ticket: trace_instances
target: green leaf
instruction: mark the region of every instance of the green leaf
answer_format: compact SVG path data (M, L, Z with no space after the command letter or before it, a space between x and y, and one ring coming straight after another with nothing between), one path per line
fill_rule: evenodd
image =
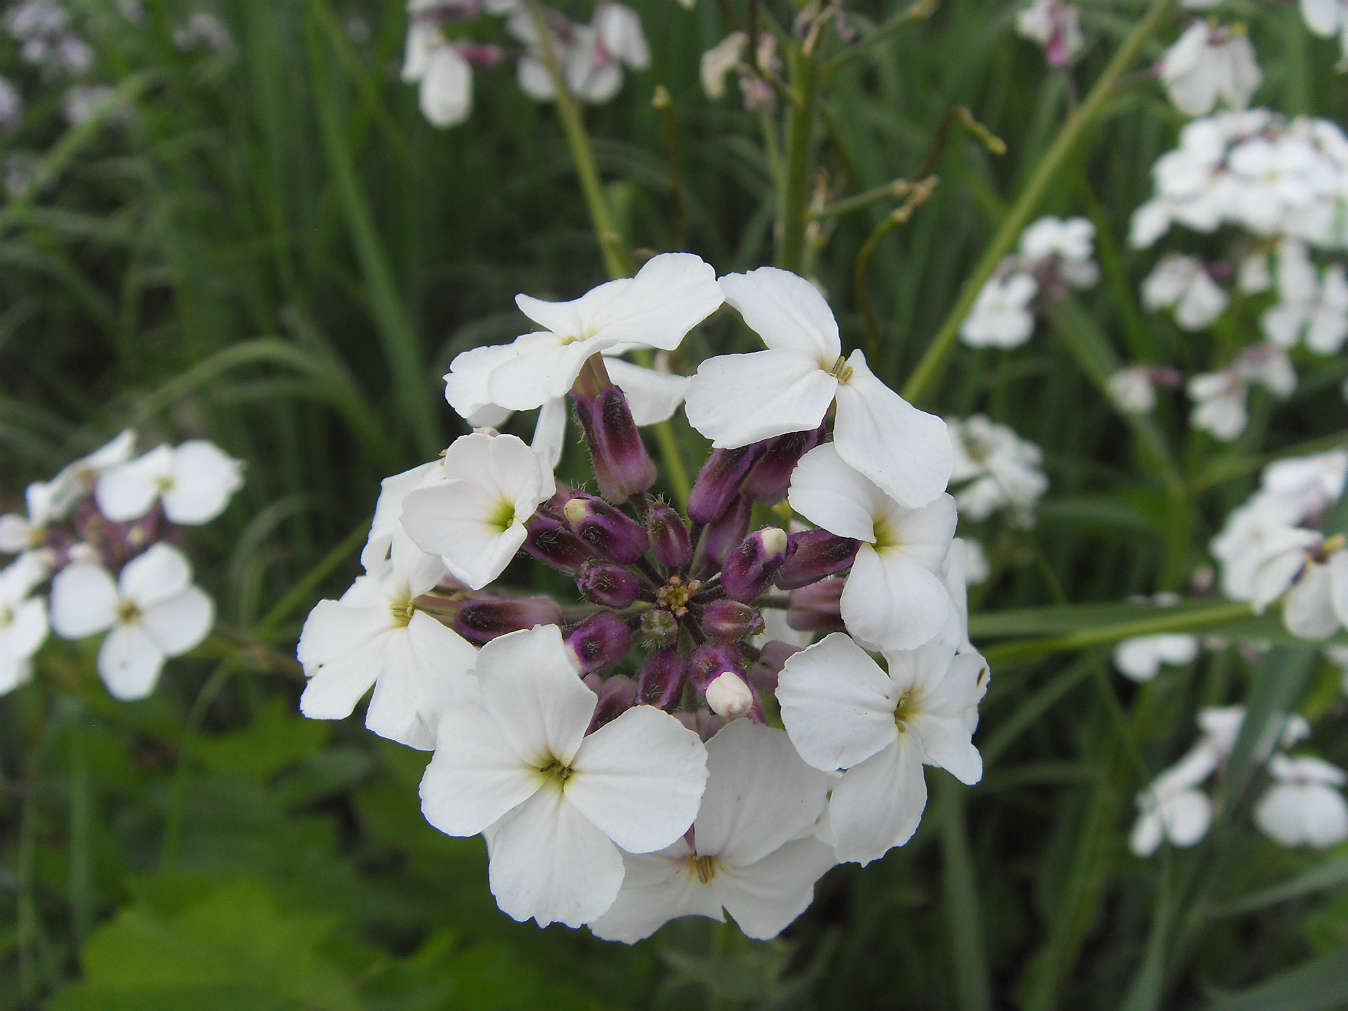
M1312 868L1282 883L1219 906L1214 912L1219 916L1237 915L1262 909L1272 905L1332 888L1348 886L1348 857L1342 857Z
M1348 1000L1348 948L1309 960L1297 968L1257 986L1218 998L1208 1006L1209 1011L1328 1011L1342 1007Z
M302 719L285 698L275 698L263 706L248 726L235 732L199 738L193 742L191 752L209 771L219 774L240 776L256 780L266 780L282 769L316 753L326 744L331 732L331 723Z

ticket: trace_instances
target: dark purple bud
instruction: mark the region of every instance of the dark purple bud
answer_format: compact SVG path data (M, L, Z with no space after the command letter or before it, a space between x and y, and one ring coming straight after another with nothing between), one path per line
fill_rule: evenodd
M718 572L727 557L747 534L752 515L752 502L739 496L720 518L706 526L700 539L697 551L697 563L695 567L706 573Z
M721 518L739 493L741 484L764 450L765 443L756 443L745 447L714 450L699 474L687 499L687 514L694 522L711 523Z
M626 622L612 611L600 611L582 622L565 637L565 642L575 655L581 670L588 673L613 665L626 657L631 647L631 632Z
M859 544L858 540L837 536L825 530L811 530L791 535L794 550L777 574L775 582L779 588L790 590L805 586L848 568L853 564Z
M764 627L763 618L757 610L747 604L738 601L723 598L706 605L701 623L703 631L712 638L733 641L763 632Z
M527 523L528 534L522 550L535 559L569 574L593 556L590 551L563 521L538 511Z
M553 599L542 596L507 598L466 602L459 608L454 619L454 630L471 642L480 645L507 633L546 624L561 624L562 616L560 608Z
M505 57L505 52L501 47L491 44L460 42L453 46L465 60L474 66L486 68L493 67L501 62Z
M694 650L690 659L691 679L699 691L705 691L708 685L723 673L729 671L741 676L744 672L743 657L739 649L729 643L721 642L708 642L699 646Z
M643 613L639 625L649 647L665 647L674 645L678 637L679 627L677 619L671 612L661 609L654 609Z
M692 558L692 548L688 530L682 518L675 510L665 505L657 504L650 509L646 519L652 551L658 563L670 569L679 569L689 564Z
M617 717L635 704L637 685L632 679L624 675L615 675L601 681L597 674L589 674L582 680L599 698L590 724L586 733L592 733Z
M790 592L786 618L788 626L799 631L841 631L845 628L840 611L840 599L845 580L833 578L824 580Z
M634 562L644 554L649 546L649 539L644 527L618 509L598 498L583 494L577 494L565 504L564 515L572 529L594 552L610 561L625 565Z
M775 527L768 527L747 536L724 561L722 569L722 586L728 597L748 603L757 599L772 582L794 548L785 530Z
M801 647L776 640L770 640L762 646L758 659L748 669L749 681L759 693L776 694L778 678L786 660L795 653L800 651Z
M622 566L590 560L582 565L576 575L576 583L580 592L587 600L610 608L621 609L628 607L637 599L640 584L635 574Z
M778 502L785 498L789 489L792 474L801 457L823 441L825 427L821 424L818 428L806 431L789 433L767 440L761 457L745 479L741 489L742 494L754 501L770 505Z
M651 651L640 672L637 687L637 700L639 704L650 705L668 711L676 707L681 700L689 672L688 656L671 649Z
M601 389L593 399L578 393L573 394L577 414L588 444L599 488L603 497L613 503L620 503L653 485L657 475L655 466L648 454L624 395L618 387L611 385Z

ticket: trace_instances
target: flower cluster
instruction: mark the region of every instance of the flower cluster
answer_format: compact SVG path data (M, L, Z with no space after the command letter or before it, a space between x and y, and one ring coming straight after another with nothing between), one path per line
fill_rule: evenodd
M946 424L906 403L871 373L860 350L845 357L829 304L807 280L773 267L720 277L696 255L665 254L569 303L516 299L539 328L511 343L463 352L446 375L446 398L468 420L539 409L534 445L487 428L459 437L438 460L385 480L362 561L365 571L339 600L321 601L305 623L298 654L310 679L300 705L310 718L343 718L373 685L366 724L382 736L434 752L421 786L423 813L442 832L487 838L492 893L512 918L590 926L597 936L633 942L679 915L731 916L750 937L773 937L810 904L814 882L837 861L869 862L910 838L926 804L922 765L940 765L970 784L982 775L972 740L988 667L968 642L963 547L955 541L956 503L945 491L954 463ZM688 420L714 444L681 512L651 494L659 473L641 438L626 388L644 394L646 421L669 416L685 394ZM668 351L725 302L763 339L765 350L710 358L688 380L625 364L616 354L633 349ZM595 477L594 493L563 485L552 475L568 401L584 435ZM539 561L574 580L577 602L510 593L499 582L513 559Z
M1200 19L1192 22L1165 54L1155 69L1171 101L1180 111L1189 116L1204 116L1212 112L1219 101L1229 109L1244 110L1262 81L1262 73L1257 63L1255 52L1243 25L1228 28Z
M1085 43L1080 24L1080 12L1076 6L1063 0L1033 0L1032 4L1018 11L1015 22L1017 34L1043 45L1048 64L1055 68L1068 68Z
M1280 748L1266 762L1272 781L1257 802L1253 813L1256 825L1263 833L1284 847L1312 846L1326 849L1348 839L1348 803L1340 789L1348 779L1342 770L1311 755L1290 756L1282 752L1308 737L1311 729L1302 717L1294 715L1281 726L1274 727L1268 741L1259 742L1256 750L1261 756ZM1234 746L1247 712L1237 705L1201 709L1197 720L1203 735L1190 751L1162 773L1137 798L1139 815L1130 835L1130 847L1137 856L1151 856L1164 840L1181 847L1193 846L1205 836L1213 820L1213 801L1200 787L1223 767Z
M1048 481L1042 470L1043 454L1039 446L1021 438L1008 426L995 423L982 415L975 415L963 420L947 418L955 451L955 462L951 483L963 485L954 493L959 514L973 522L983 521L998 511L1006 511L1013 525L1027 528L1034 526L1034 508L1048 488Z
M220 514L241 482L241 465L210 442L196 439L172 448L164 444L134 459L135 434L128 429L99 450L65 467L50 481L32 483L26 490L27 515L0 515L0 552L19 557L0 573L0 694L31 678L31 660L51 629L64 638L79 639L107 632L98 653L97 670L112 695L126 701L152 693L166 659L181 655L202 642L214 623L214 603L193 581L190 563L175 542L181 526L206 523ZM50 602L33 594L50 578Z

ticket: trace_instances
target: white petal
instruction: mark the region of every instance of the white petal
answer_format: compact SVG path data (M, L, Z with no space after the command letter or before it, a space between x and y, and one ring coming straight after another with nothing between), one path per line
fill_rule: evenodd
M793 351L770 350L745 354L719 356L703 361L689 387L684 407L691 426L712 441L715 448L735 448L790 432L813 429L819 425L836 393L838 382L813 359Z
M380 736L420 750L433 750L436 742L436 727L441 713L471 696L476 687L470 675L477 651L467 642L427 613L415 612L406 628L391 633L381 672L367 711L366 727Z
M60 636L69 639L83 638L108 629L116 623L119 598L116 585L111 575L99 565L76 563L67 566L54 577L49 600L50 619L53 630Z
M597 937L631 944L649 936L671 919L691 915L700 915L724 922L721 906L710 885L702 883L688 865L689 850L681 840L660 853L644 855L624 854L625 876L617 899L604 915L589 925Z
M539 412L530 448L544 460L549 468L555 468L560 461L565 442L566 419L567 405L563 398L546 402Z
M912 730L918 734L929 763L944 768L966 785L973 785L982 778L983 766L981 756L970 739L977 722L977 705L986 692L989 680L987 662L975 652L955 656L943 677L922 699L921 710L911 722Z
M228 455L211 442L203 440L193 440L182 444L173 451L173 468L172 485L163 492L162 499L166 517L174 523L191 525L208 522L222 512L231 496L242 484L241 463Z
M1332 555L1327 564L1330 575L1330 588L1331 604L1338 619L1348 626L1348 551L1341 550Z
M1143 810L1139 815L1129 835L1129 848L1136 856L1143 857L1150 856L1156 851L1163 839L1163 826L1158 812L1154 810Z
M624 393L637 426L645 426L669 419L683 401L691 381L689 377L669 374L630 363L618 358L607 358L605 362L610 378Z
M941 578L908 557L907 552L891 550L882 555L869 545L862 544L845 585L840 603L843 620L851 633L886 650L911 650L928 642L940 632L954 606Z
M1327 565L1311 563L1306 566L1301 576L1285 597L1282 617L1289 632L1301 638L1316 640L1328 638L1340 627L1340 622L1333 609L1331 600L1332 578Z
M176 595L190 584L192 573L190 564L181 550L165 542L157 542L143 553L130 561L122 570L118 578L119 593L122 598L144 608Z
M723 300L722 289L717 285L714 269L692 253L665 253L653 257L644 264L631 281L592 313L587 310L586 327L609 346L620 344L647 346L669 351L675 350L689 331L719 307Z
M303 627L297 650L298 659L307 671L319 665L337 662L359 653L379 635L395 627L392 613L387 604L370 606L361 606L330 600L322 600L312 609Z
M485 587L503 572L527 537L523 523L514 523L503 530L491 521L501 512L503 499L499 492L458 480L450 480L414 491L403 501L402 525L415 543L424 550L439 555L450 572L473 589Z
M99 476L95 488L95 499L101 514L115 522L126 522L140 518L148 513L160 493L160 481L167 481L172 475L173 452L167 445L162 445L133 460L104 470Z
M1186 790L1167 799L1161 805L1160 816L1165 828L1166 835L1175 846L1185 847L1195 845L1206 833L1211 823L1213 811L1212 804L1206 794L1196 790Z
M772 939L799 916L813 901L815 882L836 862L831 848L814 839L803 839L786 844L752 865L746 867L732 866L718 872L712 881L715 893L746 936L760 940Z
M812 449L802 457L792 474L788 499L792 509L813 523L837 535L869 542L874 541L874 518L884 506L886 496L874 483L843 461L834 443L826 443Z
M525 335L537 339L533 346L502 362L491 372L487 389L493 404L513 410L528 410L538 408L549 401L563 397L572 387L584 363L590 356L603 350L606 345L603 341L592 339L563 343L551 334Z
M401 531L400 519L403 501L410 492L424 485L440 479L443 473L442 462L438 459L383 479L367 543L361 554L362 565L369 571L389 556L392 540L395 532Z
M171 597L157 602L143 610L140 616L140 625L167 657L175 657L187 652L203 641L213 626L215 613L213 600L197 586L191 585Z
M462 352L453 359L450 367L451 371L443 377L446 383L445 397L450 406L465 419L469 419L483 410L495 406L490 399L489 382L491 374L498 365L518 355L523 349L515 343L478 347Z
M920 823L927 796L920 747L915 739L900 737L896 742L863 763L847 771L833 790L829 811L830 823L836 837L835 851L839 861L866 864L883 856L889 849L906 843Z
M122 701L144 698L152 692L156 684L165 659L164 654L145 631L135 625L117 625L108 635L100 647L97 664L99 674L112 695Z
M0 625L0 656L7 656L12 660L25 660L33 655L46 639L48 632L48 621L45 601L39 598L25 600L18 604L14 609L7 629Z
M422 113L432 125L443 128L458 124L466 119L471 111L473 78L470 63L451 45L439 45L434 47L426 64L419 91L419 103Z
M768 348L790 351L799 356L809 357L827 371L842 353L836 320L824 297L809 281L793 273L774 267L762 267L744 274L729 274L719 280L727 302L739 311L751 329L758 333Z
M351 714L356 704L374 683L381 670L387 645L385 639L372 639L350 652L336 653L320 666L306 667L309 679L301 696L299 706L302 714L311 719L343 719ZM335 601L322 601L310 615L310 622L328 604L335 610L342 606ZM332 611L333 618L340 616L340 612ZM306 633L310 626L306 622ZM384 636L393 634L385 631Z

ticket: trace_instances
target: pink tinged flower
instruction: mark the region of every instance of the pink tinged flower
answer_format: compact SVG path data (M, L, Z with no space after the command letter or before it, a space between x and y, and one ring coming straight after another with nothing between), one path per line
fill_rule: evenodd
M1201 742L1175 765L1158 776L1148 789L1138 794L1136 799L1139 815L1129 836L1129 847L1139 857L1151 856L1166 839L1175 846L1186 847L1194 845L1203 838L1211 824L1213 812L1212 802L1205 793L1197 789L1215 770L1221 757L1212 747Z
M977 706L987 689L987 664L978 653L955 654L953 647L939 642L915 651L887 652L888 674L848 636L834 632L818 643L788 658L780 675L777 693L785 728L804 761L822 771L846 770L833 790L829 814L838 860L866 863L905 843L917 828L927 798L922 764L944 767L967 785L981 780L983 762L971 739L978 722Z
M162 445L135 459L106 469L98 476L94 499L105 517L116 522L128 522L145 516L157 501L161 502L166 517L175 524L194 525L209 522L223 511L233 493L242 485L242 463L226 454L212 442L193 439L174 448Z
M1254 814L1256 824L1266 835L1285 847L1311 846L1321 849L1332 847L1348 839L1348 805L1341 790L1348 778L1341 769L1314 757L1274 755L1268 769L1276 781L1258 802Z
M623 854L626 871L622 889L612 907L590 927L601 938L633 943L651 935L665 923L680 916L699 915L722 921L728 911L746 936L764 941L777 935L810 905L815 881L836 862L830 848L807 834L824 810L828 777L803 763L783 731L739 719L719 730L706 745L709 775L706 791L691 833L660 852L647 855Z
M737 448L788 433L816 429L836 400L835 444L841 457L905 506L927 505L943 493L952 468L952 451L943 420L911 406L872 374L860 349L844 360L836 321L824 297L805 279L777 268L763 267L748 273L726 275L720 282L726 298L767 345L767 351L715 357L702 362L688 392L686 410L690 423L719 449Z
M0 571L0 694L5 694L31 678L31 658L46 639L48 632L47 609L45 599L31 595L34 588L47 578L46 566L34 554L25 554Z
M1015 270L1008 274L991 278L980 291L969 313L960 325L960 337L965 344L974 347L1015 348L1025 343L1033 332L1034 316L1029 304L1039 292L1039 285L1033 275Z
M1229 297L1213 280L1201 261L1194 257L1168 253L1157 264L1150 275L1144 280L1141 291L1144 307L1153 311L1165 308L1174 308L1176 321L1184 330L1194 331L1202 329L1217 319L1229 305Z
M516 919L575 926L595 920L613 904L624 878L622 852L650 853L671 845L687 830L696 815L707 778L706 751L699 738L670 715L647 705L634 706L586 737L598 696L581 682L557 626L540 626L494 639L477 654L477 701L450 708L440 717L435 753L420 786L423 812L432 825L450 835L488 834L490 857L489 884L502 910Z
M215 621L212 599L191 582L192 574L189 560L176 548L161 542L126 564L116 581L101 565L74 562L53 578L49 605L51 626L58 635L68 639L78 639L109 631L100 648L97 663L99 674L113 696L126 701L146 697L153 691L165 660L188 652L204 639Z
M1133 681L1142 683L1154 680L1163 665L1182 666L1192 662L1197 655L1199 646L1198 637L1182 634L1163 634L1122 640L1113 650L1113 662L1120 672Z
M1244 109L1262 80L1252 44L1244 33L1214 26L1203 20L1195 20L1161 59L1157 71L1173 104L1188 116L1206 116L1220 100L1230 109Z
M473 433L455 440L443 457L443 480L410 492L403 500L402 525L414 543L426 552L440 556L449 572L473 589L481 589L500 575L528 536L525 524L540 505L556 491L551 469L527 445L514 436Z
M931 640L944 626L954 604L940 573L954 536L957 518L954 500L947 494L918 509L904 508L842 460L833 443L817 447L803 457L794 474L788 500L796 512L830 532L859 541L856 557L841 596L841 613L849 632L884 649L913 649Z

